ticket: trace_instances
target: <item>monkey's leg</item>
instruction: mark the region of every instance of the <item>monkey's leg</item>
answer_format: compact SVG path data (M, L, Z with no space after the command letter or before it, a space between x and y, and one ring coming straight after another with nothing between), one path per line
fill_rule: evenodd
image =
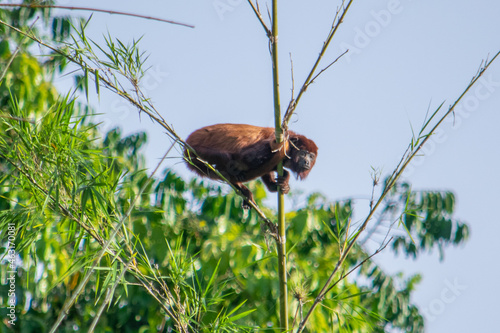
M255 203L252 192L244 185L239 183L233 183L233 185L241 191L241 192L247 199L243 201L242 206L242 208L246 210L251 208L250 202L254 202Z

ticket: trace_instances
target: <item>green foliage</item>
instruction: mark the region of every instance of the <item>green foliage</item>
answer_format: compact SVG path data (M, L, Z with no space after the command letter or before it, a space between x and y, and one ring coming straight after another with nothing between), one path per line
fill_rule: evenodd
M417 252L426 251L430 252L433 248L438 247L441 260L443 260L445 247L450 244L457 245L467 240L469 235L469 229L467 225L454 219L453 215L455 203L455 198L453 192L409 192L409 184L402 184L401 187L400 201L406 203L405 208L400 220L406 230L413 235L417 235L417 240L413 240L408 237L401 236L395 237L392 245L396 253L401 250L408 256L417 257Z
M23 28L24 29L28 29L28 28L36 34L40 33L40 28L42 28L52 20L50 16L51 9L47 8L40 8L18 7L19 8L0 9L0 19L14 26ZM0 34L4 40L10 40L13 44L18 45L24 44L26 41L21 42L22 36L12 31L5 26L0 25ZM24 0L20 3L26 4L33 3L29 0ZM45 4L53 4L54 1L48 0ZM56 34L54 37L58 37ZM40 24L33 24L38 23Z
M95 127L82 121L81 117L74 118L76 104L66 98L61 100L35 123L4 119L3 126L10 129L1 138L1 155L6 166L15 170L14 176L3 178L2 187L10 186L9 201L1 201L11 209L2 211L0 222L4 233L8 222L15 222L18 228L18 250L23 262L20 298L27 302L27 291L33 298L22 328L27 332L45 330L38 324L56 315L68 290L72 290L99 246L65 211L85 222L104 238L148 180L140 150L147 140L143 133L122 138L119 130L110 131L102 141L95 141ZM225 193L220 187L193 180L188 183L167 168L162 177L147 185L127 222L120 239L121 246L128 256L135 256L144 272L160 278L182 305L191 325L201 331L242 331L257 326L263 329L276 326L278 320L277 303L276 257L272 248L268 249L256 216L241 211L241 199L231 192ZM381 331L388 325L417 332L422 330L422 320L409 298L417 277L404 281L401 276L387 276L372 261L367 261L361 273L370 285L342 280L315 314L308 327L310 331L323 331L335 327L358 332ZM289 222L288 241L291 282L295 284L295 310L303 310L322 286L338 257L344 241L352 236L349 225L352 212L351 202L331 203L316 194L311 194L307 206L287 214ZM134 277L126 275L129 282L115 292L116 303L106 311L98 325L99 330L122 328L131 332L147 327L151 329L165 325L175 328L145 291L136 285L130 285ZM104 260L100 269L61 329L69 330L74 326L84 329L95 313L91 304L103 302L99 296L105 289L106 281L120 265L116 261ZM346 271L369 256L361 247L356 247L346 263ZM422 204L411 200L417 194L402 192L399 204ZM27 117L22 110L14 107L12 115L19 119ZM35 270L35 264L44 269L41 277ZM254 192L261 193L262 185L257 182ZM427 243L422 243L417 249L427 249ZM453 206L444 206L449 215Z
M28 116L27 119L42 110L46 110L52 106L55 102L57 94L55 89L51 83L46 80L43 67L36 58L25 53L23 53L14 58L0 86L0 105L2 105L2 113L11 109L11 95L15 96L18 107L22 108ZM8 49L1 58L2 63L6 64L12 55Z
M190 244L189 238L180 236L184 230L176 225L180 220L189 221L182 206L187 202L182 196L190 188L171 172L167 172L164 180L149 184L148 178L142 169L141 159L136 159L138 149L146 142L143 134L122 138L116 130L109 133L103 143L106 147L94 144L95 127L82 121L81 117L74 118L74 101L62 99L38 121L34 123L7 118L3 121L9 135L0 137L0 155L7 166L15 171L8 176L2 175L2 186L14 188L9 194L10 200L2 203L11 207L0 214L0 227L4 236L9 223L15 223L17 232L16 247L23 263L19 270L27 290L20 290L19 298L28 303L30 292L34 301L21 324L22 330L42 332L44 328L32 324L55 316L61 305L56 299L63 300L66 292L74 289L81 275L81 270L92 262L102 244L100 240L107 237L128 208L132 199L145 187L145 191L113 248L119 257L123 251L123 258L137 257L139 270L165 283L165 291L173 287L173 292L186 311L185 322L193 321L192 317L198 318L200 327L218 325L227 329L235 326L235 321L246 312L227 311L214 318L204 319L204 313L216 313L212 308L220 303L219 297L212 300L213 294L221 295L219 285L196 276L199 269L188 249L199 250ZM125 286L123 290L118 290L115 296L120 305L98 324L99 329L124 327L132 333L145 325L160 326L164 317L157 306L141 306L149 297L136 287ZM89 300L102 301L102 294L121 268L119 262L108 258L102 261L90 288L82 296L81 307L67 320L63 329L71 330L72 326L84 328L93 318ZM160 190L158 203L164 202L163 211L157 206L151 205L150 198L154 187ZM27 118L22 110L15 107L12 115L17 119ZM216 266L205 266L213 277L217 272ZM165 184L175 195L165 198ZM43 268L43 276L37 277L36 266ZM144 310L143 314L134 312L137 306ZM171 251L170 242L175 247Z

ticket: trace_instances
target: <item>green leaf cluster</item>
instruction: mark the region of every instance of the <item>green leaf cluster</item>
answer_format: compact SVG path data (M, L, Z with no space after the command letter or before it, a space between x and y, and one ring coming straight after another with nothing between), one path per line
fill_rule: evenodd
M443 260L445 247L450 244L457 245L467 240L469 236L469 228L466 224L453 218L455 206L455 197L452 192L428 191L419 191L413 192L403 190L409 188L409 184L401 184L402 187L400 200L406 203L404 211L400 218L400 222L408 232L417 237L416 240L403 236L395 237L392 246L396 253L402 251L408 256L416 258L418 253L424 251L430 252L437 247L441 260Z

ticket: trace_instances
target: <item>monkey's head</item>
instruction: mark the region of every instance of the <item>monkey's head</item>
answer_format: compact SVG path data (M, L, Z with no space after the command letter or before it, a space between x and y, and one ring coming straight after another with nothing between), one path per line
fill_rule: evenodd
M289 158L284 161L284 166L293 171L300 180L305 179L314 165L318 154L318 149L316 145L312 140L308 139L304 136L300 135L295 135L290 137L289 142L290 143L288 153Z

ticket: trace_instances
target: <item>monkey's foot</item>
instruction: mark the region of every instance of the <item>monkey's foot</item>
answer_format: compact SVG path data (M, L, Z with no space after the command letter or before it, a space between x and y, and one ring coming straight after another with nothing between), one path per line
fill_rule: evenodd
M251 209L251 205L250 205L249 201L245 200L242 203L242 207L244 210L248 210Z

